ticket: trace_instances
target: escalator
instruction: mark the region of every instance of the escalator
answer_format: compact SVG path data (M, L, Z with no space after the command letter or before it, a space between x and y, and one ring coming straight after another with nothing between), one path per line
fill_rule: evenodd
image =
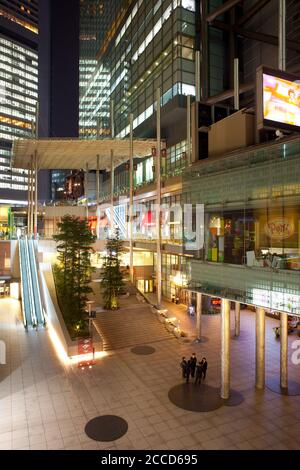
M38 269L35 246L35 241L27 238L23 239L20 239L19 242L21 281L22 307L24 326L26 327L30 326L37 327L45 324L45 319L43 305L42 305L40 288L38 274Z

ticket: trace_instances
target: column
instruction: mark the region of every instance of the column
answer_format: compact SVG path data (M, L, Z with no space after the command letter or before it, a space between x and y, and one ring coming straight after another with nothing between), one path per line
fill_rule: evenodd
M189 94L187 97L187 159L188 165L191 165L191 97Z
M130 130L129 163L129 188L130 192L129 197L129 233L130 255L130 278L132 283L134 283L133 257L133 201L134 185L133 170L134 172L133 163L133 114L130 114Z
M192 298L192 293L189 289L187 292L187 298L188 306L192 305L191 304Z
M197 297L196 316L196 330L197 340L200 341L201 339L201 324L202 306L202 295L201 293L197 293Z
M264 389L265 385L265 312L263 308L257 306L256 311L256 388L260 389Z
M240 304L239 302L235 302L235 335L237 338L240 334Z
M234 58L234 108L235 110L239 110L239 58Z
M34 220L34 187L35 181L34 168L34 164L33 155L31 155L31 180L30 199L30 203L31 207L30 214L30 234L31 236L33 232Z
M222 299L221 310L221 399L228 399L230 395L230 301L226 299Z
M99 239L100 223L100 207L99 209L100 203L100 183L99 178L100 174L99 167L99 155L97 155L96 170L96 208L97 206L96 213L97 218L96 233L97 239Z
M156 170L156 193L157 191L156 200L156 231L157 245L156 250L157 254L156 259L156 279L157 301L157 307L160 308L161 304L161 291L162 275L161 271L162 267L161 256L161 230L160 217L161 195L161 126L161 93L159 87L156 92L157 114L157 139L156 162L155 168Z
M286 70L286 0L279 0L279 31L278 38L279 36L278 45L278 65L280 70Z
M35 167L35 193L34 212L34 231L33 229L34 235L34 239L37 239L37 230L38 210L38 158L37 151L35 151L34 163Z
M28 192L27 211L27 235L29 235L30 231L31 210L31 197L30 199L31 193L30 194L31 188L31 167L29 164L28 173L27 181L28 187Z
M86 219L88 222L88 178L89 170L88 163L86 163L85 180L84 189L85 193L86 207Z
M281 312L280 315L280 384L281 388L286 389L288 388L288 314Z
M111 195L110 196L110 222L111 236L113 236L114 230L114 154L112 148L110 154L110 159L111 163L110 165L111 169L110 190Z

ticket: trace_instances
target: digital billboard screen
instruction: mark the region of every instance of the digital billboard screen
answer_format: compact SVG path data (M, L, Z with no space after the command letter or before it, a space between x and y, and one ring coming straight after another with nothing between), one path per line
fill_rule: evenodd
M264 119L292 125L300 127L300 83L296 83L266 74L263 74L263 107Z
M295 130L300 130L300 80L295 77L280 71L274 71L264 67L258 70L257 79L257 102L258 124L258 128L268 127Z

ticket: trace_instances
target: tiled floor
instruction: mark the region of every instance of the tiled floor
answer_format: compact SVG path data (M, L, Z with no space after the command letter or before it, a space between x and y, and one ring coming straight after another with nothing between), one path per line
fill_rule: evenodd
M53 347L47 330L25 332L20 317L19 302L8 299L0 299L0 339L5 341L7 346L7 365L0 365L0 449L300 449L300 397L283 397L270 391L258 392L254 390L255 370L254 313L246 311L241 312L241 337L231 341L232 367L231 371L232 387L242 392L245 400L239 407L223 407L213 412L201 413L188 412L177 408L168 401L168 390L182 380L179 365L181 356L190 354L195 351L198 356L206 355L209 365L207 382L215 386L219 385L220 367L220 316L203 316L203 335L210 338L208 342L198 345L177 342L175 338L155 342L156 353L148 356L133 355L129 348L120 349L99 360L93 369L80 370L75 366L65 365L60 362ZM89 419L102 414L117 414L128 421L129 427L127 434L116 442L98 443L91 440L85 435L84 426ZM275 322L267 318L266 325L266 368L268 374L279 371L279 343L275 340L272 329ZM300 366L290 365L290 377L300 382ZM289 340L291 353L291 341L297 338L290 335Z

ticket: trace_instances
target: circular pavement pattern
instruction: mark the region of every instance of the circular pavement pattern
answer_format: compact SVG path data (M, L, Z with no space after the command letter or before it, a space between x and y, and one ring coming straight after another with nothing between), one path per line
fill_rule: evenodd
M267 388L273 392L283 395L288 396L300 396L300 384L291 380L288 381L288 387L287 389L281 388L280 383L280 379L276 377L271 377L266 379L266 384Z
M155 348L154 348L150 346L145 345L141 345L141 346L132 347L131 352L137 355L147 355L152 354L155 352Z
M202 412L212 411L218 409L223 405L223 401L220 397L219 393L219 389L202 383L201 385L192 383L182 383L171 388L168 394L169 399L174 405L178 407L189 411Z
M189 411L200 412L206 412L215 410L223 406L237 406L241 404L244 399L242 394L234 390L231 390L229 400L223 400L220 396L220 392L219 388L213 387L203 383L199 384L189 383L188 384L184 382L171 388L168 394L169 399L175 406Z
M118 416L112 415L104 415L92 419L86 424L85 429L87 436L96 441L105 442L114 441L122 437L126 433L128 429L128 425L126 421L122 418Z

